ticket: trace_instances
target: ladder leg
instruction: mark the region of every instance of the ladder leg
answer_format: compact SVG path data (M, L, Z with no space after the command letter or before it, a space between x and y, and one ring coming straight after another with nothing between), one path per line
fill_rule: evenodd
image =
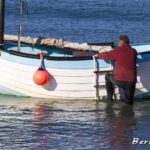
M97 97L95 98L99 100L100 99L100 95L99 91L100 93L99 88L99 76L96 72L95 74L95 83L96 93L95 97ZM99 68L97 59L93 56L94 68L94 72L100 71L99 70Z

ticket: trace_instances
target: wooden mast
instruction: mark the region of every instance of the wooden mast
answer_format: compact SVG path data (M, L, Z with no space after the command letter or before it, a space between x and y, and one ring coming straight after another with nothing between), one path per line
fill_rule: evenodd
M17 51L21 52L20 51L21 43L21 38L22 28L22 24L23 10L23 0L20 0L20 10L19 19L19 23L18 36L18 42Z
M5 12L4 14L5 10L5 0L0 0L0 48L3 48L4 42L4 16Z

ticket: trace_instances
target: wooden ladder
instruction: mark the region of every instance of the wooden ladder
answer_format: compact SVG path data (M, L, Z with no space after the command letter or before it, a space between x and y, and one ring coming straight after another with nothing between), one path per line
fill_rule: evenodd
M100 96L100 88L104 88L106 86L105 83L106 82L100 83L99 82L100 74L108 71L104 70L100 70L100 68L98 60L93 56L94 67L94 71L93 72L95 75L95 83L94 87L96 91L95 98L99 100L102 100L103 98L104 97ZM112 68L112 64L110 62L110 68Z

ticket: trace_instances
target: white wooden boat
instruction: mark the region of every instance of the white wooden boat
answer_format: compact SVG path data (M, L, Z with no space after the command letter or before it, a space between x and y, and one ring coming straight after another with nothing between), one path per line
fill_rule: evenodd
M96 60L91 56L74 56L72 51L68 50L64 50L56 48L49 48L42 46L33 46L26 44L21 44L21 52L17 51L17 43L6 43L1 46L0 53L0 64L1 68L0 77L0 93L3 94L21 96L44 98L70 99L90 99L101 98L106 96L105 83L105 79L104 77L106 73L113 70L113 65L108 61L100 60ZM150 91L150 43L144 43L142 44L135 44L131 45L139 52L137 63L138 69L138 80L136 88L136 96L144 96L149 95ZM52 78L46 84L42 86L36 85L33 81L33 76L34 72L38 69L40 63L40 59L36 52L43 50L47 52L47 54L44 61L46 69L49 73ZM3 13L1 13L0 32L0 43L3 44L3 38L4 18ZM1 8L1 12L3 12L5 8ZM82 52L86 55L89 52ZM1 0L2 4L5 0Z
M103 60L94 60L92 56L82 57L74 57L70 54L73 52L64 51L57 49L50 49L42 47L31 47L28 45L21 45L22 52L17 52L16 50L17 48L15 43L9 44L11 43L5 45L5 49L1 49L0 63L1 67L0 80L0 93L4 94L22 96L27 96L45 98L56 98L67 99L65 98L74 99L92 99L100 97L106 96L105 83L105 79L104 77L107 71L112 71L113 67L110 62L107 62ZM144 95L149 93L150 89L150 75L149 77L150 69L149 71L150 63L150 53L149 49L150 47L150 43L144 44L136 44L132 47L136 48L139 53L137 62L138 70L138 79L137 86L136 95ZM37 69L40 63L40 60L36 53L42 49L52 54L45 56L45 66L50 75L53 77L49 82L42 86L36 85L33 81L33 74ZM98 72L94 73L95 70L98 70Z

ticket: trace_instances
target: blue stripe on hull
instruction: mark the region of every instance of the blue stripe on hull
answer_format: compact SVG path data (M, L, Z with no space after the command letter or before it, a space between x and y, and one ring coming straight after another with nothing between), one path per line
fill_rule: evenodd
M66 69L92 69L93 67L93 60L70 61L59 61L49 60L45 60L45 66L48 68ZM8 54L9 53L1 52L1 58L9 61L21 64L32 66L34 66L38 67L40 63L40 60L38 59L34 59L22 57ZM150 54L142 54L144 55L139 55L138 58L137 63L145 62L146 61L150 61ZM110 61L100 60L98 60L99 64L99 67L102 68L109 68L110 66Z
M140 94L134 97L139 99L146 98L150 98L150 92L145 93L141 94Z
M0 86L0 94L9 95L11 95L23 97L30 97L28 96L23 94L8 88L4 87L5 86ZM150 96L150 92L145 93L141 94L140 94L136 96L135 97L135 98L140 99L145 98L149 98Z
M146 61L150 61L150 53L148 54L138 55L137 63L145 62Z
M48 68L66 69L93 69L93 60L89 60L73 61L57 61L49 60L45 60L45 66ZM40 60L38 59L34 59L22 57L8 54L9 53L2 52L1 54L1 58L9 61L21 64L32 66L36 66L38 67L40 63ZM99 64L99 66L103 68L107 68L110 67L110 61L100 60L98 60Z
M4 87L5 86L0 86L0 92L1 94L10 95L20 96L25 97L30 97L28 96L27 96L12 89Z

